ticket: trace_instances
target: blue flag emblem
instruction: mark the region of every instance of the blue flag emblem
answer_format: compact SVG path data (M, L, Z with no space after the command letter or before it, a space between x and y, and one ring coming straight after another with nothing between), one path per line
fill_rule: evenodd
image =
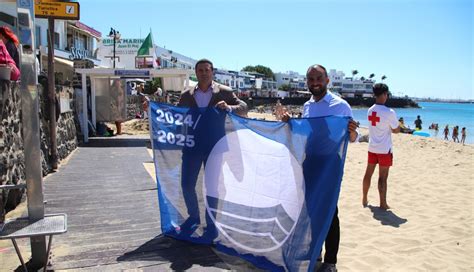
M237 255L264 269L299 271L313 268L330 225L335 210L340 188L348 139L347 134L348 117L336 117L294 119L288 123L260 121L244 118L212 108L182 108L164 104L150 103L150 112L151 133L157 179L162 231L169 236L198 243L216 244L217 248L229 254Z

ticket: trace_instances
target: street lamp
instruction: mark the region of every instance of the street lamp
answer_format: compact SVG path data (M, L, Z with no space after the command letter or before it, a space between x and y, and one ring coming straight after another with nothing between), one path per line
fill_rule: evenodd
M116 66L115 64L116 54L116 41L119 41L121 36L121 34L113 28L111 27L108 37L112 38L113 40L113 66L114 70Z

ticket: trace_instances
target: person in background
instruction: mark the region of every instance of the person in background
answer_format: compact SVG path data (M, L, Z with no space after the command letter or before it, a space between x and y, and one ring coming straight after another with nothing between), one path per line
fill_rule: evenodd
M142 101L143 115L143 119L148 119L148 114L149 102L149 98L147 96L143 95L142 94L142 99L143 103Z
M303 105L303 118L330 116L343 116L352 118L353 114L350 106L346 101L326 89L329 82L326 67L317 64L309 67L306 74L307 80L307 85L309 90L312 94L311 98ZM336 266L340 240L340 229L338 213L338 209L336 205L336 209L332 219L331 225L325 240L325 245L324 264L318 260L317 269L318 272L333 272L337 271ZM358 139L357 123L351 118L348 125L349 137L350 142L354 142ZM287 122L290 118L289 112L285 112L282 117L282 121ZM311 163L311 159L306 158L304 163ZM313 186L312 184L305 184L306 188ZM304 175L311 175L312 173L305 172ZM311 221L315 220L319 220L319 218L311 218ZM310 167L303 167L307 169Z
M285 112L284 108L279 99L278 99L276 103L274 113L276 120L281 120L282 118L283 113Z
M124 116L123 116L126 111L125 92L127 91L123 87L121 79L113 79L111 89L111 100L113 119L114 120L117 132L116 131L117 136L122 134L122 123L124 120Z
M414 130L409 128L410 127L406 127L404 121L403 117L401 117L399 118L399 122L400 132L403 133L411 134L415 131Z
M161 97L163 94L163 92L161 88L159 87L157 87L157 89L154 94L156 96Z
M386 197L387 191L387 182L389 173L389 169L392 165L393 158L392 149L392 142L391 133L400 133L400 126L394 110L384 106L389 96L389 90L388 86L382 83L378 83L373 86L373 91L375 98L375 104L368 109L369 129L368 163L363 180L363 192L362 203L365 208L368 204L367 197L371 182L371 179L377 164L379 164L379 173L378 186L380 202L380 208L386 210L390 208L387 203Z
M144 87L144 83L140 83L137 87L137 95L139 95L143 94L145 88Z
M453 142L458 142L459 144L459 137L458 139L459 131L459 126L455 126L453 129L452 136Z
M5 78L13 81L17 81L20 77L20 72L11 56L10 55L3 41L1 39L0 42L0 66L6 67L10 68L10 78Z
M117 130L116 134L119 135L123 134L122 133L122 121L115 121L116 130Z
M449 140L448 135L449 137L449 125L446 125L443 132L444 132L444 140Z
M2 40L6 47L9 54L14 61L17 68L20 69L19 53L18 52L19 41L15 34L6 26L1 26L0 29L0 40Z
M414 121L416 129L417 130L422 130L422 121L420 117L420 115L418 115L416 120Z
M464 126L461 131L461 144L462 142L464 146L465 143L466 135L466 129Z
M399 120L399 126L402 128L406 128L406 126L405 126L403 117L400 117Z

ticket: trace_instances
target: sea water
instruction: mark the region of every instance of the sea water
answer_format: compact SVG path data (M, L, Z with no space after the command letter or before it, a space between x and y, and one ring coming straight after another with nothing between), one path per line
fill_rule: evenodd
M444 139L444 134L443 132L446 125L449 125L449 140L452 141L452 130L455 125L459 126L459 139L461 139L461 128L466 127L466 138L465 143L474 144L474 104L470 103L449 103L427 102L420 102L418 103L421 108L393 108L397 115L397 119L403 117L405 125L411 128L415 128L414 122L419 114L422 121L422 131L428 132L433 137ZM369 124L367 114L367 108L359 108L357 109L353 109L354 119L360 122L361 126L367 127ZM428 128L433 123L437 123L439 127L439 131L436 131Z

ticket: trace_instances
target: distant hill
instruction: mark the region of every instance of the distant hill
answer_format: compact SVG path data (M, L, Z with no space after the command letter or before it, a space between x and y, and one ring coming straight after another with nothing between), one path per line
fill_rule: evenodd
M463 99L449 99L431 98L410 98L413 100L419 102L431 102L450 103L474 103L474 100L470 99L471 100Z

